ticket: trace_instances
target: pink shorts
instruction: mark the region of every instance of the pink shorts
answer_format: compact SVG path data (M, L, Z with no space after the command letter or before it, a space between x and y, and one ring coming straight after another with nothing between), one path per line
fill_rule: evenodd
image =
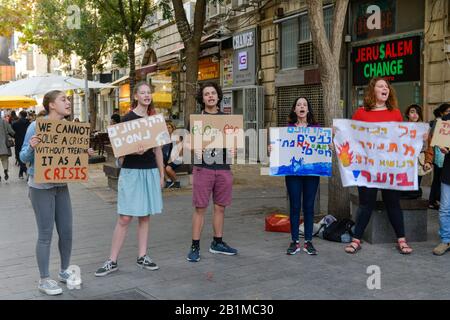
M214 205L215 204L226 207L230 205L232 200L232 190L233 178L231 170L215 170L193 166L193 206L199 208L204 208L208 207L210 198L212 192Z

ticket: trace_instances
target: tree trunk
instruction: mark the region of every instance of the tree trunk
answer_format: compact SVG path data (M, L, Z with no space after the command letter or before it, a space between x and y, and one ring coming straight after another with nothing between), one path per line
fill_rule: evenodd
M307 0L309 18L312 40L316 51L323 92L323 107L325 115L326 126L332 126L333 119L343 118L343 111L340 105L340 89L339 62L342 39L342 33L348 4L348 0L337 0L335 4L333 20L333 29L330 41L328 39L325 32L323 13L323 5L322 1L312 0ZM340 218L349 217L350 213L350 200L348 188L343 188L341 180L336 155L334 151L332 166L333 173L328 182L328 213Z
M177 28L183 41L185 48L186 62L186 81L185 85L186 89L186 93L184 113L184 122L186 126L189 122L189 116L195 111L196 103L196 95L198 76L198 60L203 29L205 21L206 4L206 0L197 0L195 6L195 13L193 31L188 22L184 9L182 0L172 0Z
M186 63L185 61L187 67L186 72L186 81L185 83L186 93L184 115L184 123L187 125L189 122L190 115L195 112L196 104L196 96L199 66L198 63L199 46L193 45L186 49Z
M331 177L328 181L328 213L338 218L348 218L350 214L350 197L348 188L343 188L341 180L337 157L335 152L333 152L332 171L333 173ZM325 109L329 111L326 115L326 126L332 126L333 119L343 118L343 112L340 106L340 85L338 68L330 68L333 70L331 73L329 78L324 82L322 82L324 95L323 98L323 104Z
M46 56L47 60L47 73L49 73L50 75L51 71L51 62L52 56L48 55Z
M89 104L88 117L91 127L91 131L96 130L97 110L95 102L95 98L94 91L93 89L89 89ZM89 62L88 61L85 65L87 76L88 81L92 81L93 79L93 64Z
M136 82L135 58L135 44L136 38L132 36L128 38L127 37L128 47L128 54L130 71L129 74L130 94L130 106L132 106L134 97L133 96L133 92Z

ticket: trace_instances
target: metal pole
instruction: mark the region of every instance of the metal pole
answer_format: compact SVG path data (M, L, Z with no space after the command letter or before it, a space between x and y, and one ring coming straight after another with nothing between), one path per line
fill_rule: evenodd
M88 81L87 77L87 73L86 72L85 79L85 99L83 109L83 111L81 115L81 120L82 122L86 122L89 120L88 116L88 112L89 94Z

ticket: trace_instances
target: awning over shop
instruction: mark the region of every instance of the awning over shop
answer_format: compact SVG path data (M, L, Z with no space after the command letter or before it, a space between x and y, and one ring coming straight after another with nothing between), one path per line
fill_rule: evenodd
M122 83L123 82L127 81L129 78L129 76L127 75L125 76L124 76L111 83L112 86L118 85Z
M11 109L22 108L26 108L34 106L38 104L36 100L35 99L24 96L0 96L0 109Z
M136 68L136 74L137 78L144 79L145 79L147 74L155 72L157 69L157 65L155 62L154 64L143 66L139 68Z
M156 92L152 94L153 101L153 105L157 108L171 108L172 104L172 94L169 92Z

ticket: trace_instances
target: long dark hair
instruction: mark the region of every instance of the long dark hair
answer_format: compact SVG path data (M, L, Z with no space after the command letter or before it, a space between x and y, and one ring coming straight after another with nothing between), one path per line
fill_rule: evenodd
M298 120L297 113L296 115L295 110L298 100L302 98L306 100L308 109L307 117L307 121L308 125L313 125L317 124L317 122L313 114L312 107L310 102L306 97L300 96L294 100L294 102L292 106L287 120L289 124L296 124Z
M217 107L219 107L221 102L223 98L223 94L221 88L217 83L213 82L207 82L202 84L201 84L197 92L196 99L197 103L201 105L201 110L203 110L205 109L205 105L203 99L203 90L207 87L213 87L216 91L218 95L218 100Z
M411 109L415 109L417 114L418 114L418 122L423 122L423 114L421 106L420 106L416 104L413 104L409 105L404 114L407 119L409 120L409 113Z

